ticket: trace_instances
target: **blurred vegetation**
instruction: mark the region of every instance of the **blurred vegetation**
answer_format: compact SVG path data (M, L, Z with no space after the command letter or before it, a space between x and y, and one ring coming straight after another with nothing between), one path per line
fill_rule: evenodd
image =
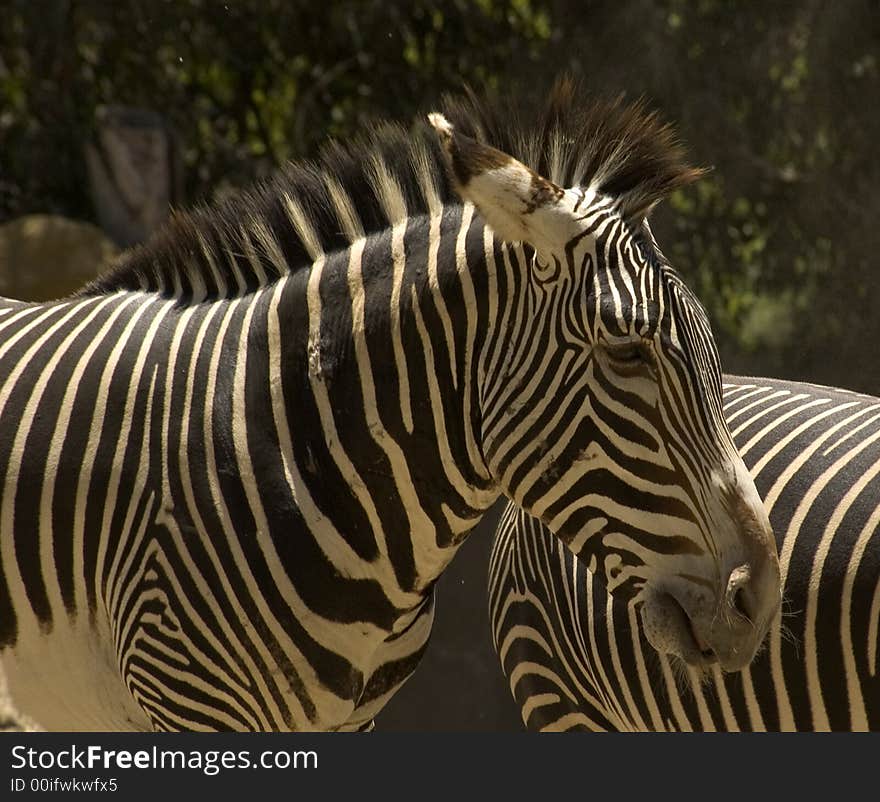
M211 197L259 177L284 160L312 155L326 136L344 137L376 115L404 119L462 81L539 94L557 72L568 68L602 93L643 94L678 126L697 163L715 167L702 184L679 193L654 216L658 240L709 308L727 370L812 380L880 393L880 364L871 344L880 342L880 282L873 280L880 243L880 103L880 4L875 0L809 0L770 4L729 0L469 0L393 2L389 0L228 0L116 0L0 0L0 221L26 213L52 212L94 220L82 150L101 104L138 105L166 115L181 142L187 202Z

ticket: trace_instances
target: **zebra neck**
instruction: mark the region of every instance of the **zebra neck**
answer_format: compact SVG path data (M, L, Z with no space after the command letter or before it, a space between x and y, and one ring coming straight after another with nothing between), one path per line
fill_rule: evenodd
M581 290L579 275L545 274L535 269L533 253L526 245L497 243L486 249L488 265L489 331L479 362L481 429L481 446L488 469L501 490L518 504L534 510L544 509L543 488L556 484L562 455L570 448L574 424L581 427L580 437L589 436L582 399L592 376L589 350L566 329L565 320Z
M537 400L536 395L541 390L540 381L546 369L544 364L557 349L547 336L554 328L547 323L547 316L553 312L554 293L538 283L532 273L531 254L521 244L509 244L493 240L486 243L486 287L488 330L478 361L480 408L480 439L485 461L496 480L501 479L497 455L509 438L509 425L513 419L528 417Z
M279 348L278 375L269 384L282 393L286 420L296 427L291 462L299 467L302 480L327 518L333 516L341 493L358 500L357 510L340 529L363 556L387 552L401 588L425 588L438 577L461 541L499 495L481 459L476 362L486 327L486 303L472 277L469 260L483 254L483 228L465 207L448 207L442 215L409 219L384 232L354 242L347 250L319 257L310 268L280 281L269 315L268 340Z

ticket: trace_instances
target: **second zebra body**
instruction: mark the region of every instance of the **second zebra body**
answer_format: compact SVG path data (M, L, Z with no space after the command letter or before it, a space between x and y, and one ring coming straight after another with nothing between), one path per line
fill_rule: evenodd
M609 597L602 583L560 548L541 523L509 505L499 525L490 568L490 615L496 648L527 727L536 730L880 730L880 470L880 399L825 387L759 378L725 377L725 417L768 507L779 550L785 597L781 618L774 624L765 648L742 674L724 674L716 669L694 672L658 653L647 642L635 601Z

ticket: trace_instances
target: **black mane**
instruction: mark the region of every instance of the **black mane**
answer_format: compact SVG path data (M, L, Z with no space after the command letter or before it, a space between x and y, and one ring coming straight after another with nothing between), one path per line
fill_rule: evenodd
M410 216L434 213L441 205L457 201L445 172L439 144L422 117L409 132L395 123L381 123L349 144L330 143L315 161L289 165L271 179L220 204L177 213L145 243L125 253L114 267L81 290L80 295L101 294L125 289L153 291L191 301L233 296L250 292L284 274L312 264L320 254L346 248L356 237L382 230ZM561 186L587 185L615 198L621 214L628 219L643 215L673 190L698 178L702 171L689 166L671 126L664 124L639 101L628 105L622 99L591 101L573 81L557 80L542 111L529 116L502 100L482 100L469 88L462 96L445 96L442 106L445 115L462 133L501 149Z
M645 214L673 191L698 179L705 171L691 166L673 127L647 108L644 99L627 103L622 95L612 99L592 99L573 79L562 77L553 85L545 105L538 114L500 99L485 101L468 88L463 97L445 97L446 115L460 132L513 156L540 174L562 187L591 186L606 196L615 197L620 215L630 220Z

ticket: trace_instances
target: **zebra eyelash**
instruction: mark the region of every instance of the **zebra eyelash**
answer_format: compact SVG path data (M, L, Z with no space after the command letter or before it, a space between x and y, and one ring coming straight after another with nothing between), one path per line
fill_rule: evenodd
M637 340L628 340L616 343L602 342L601 345L606 361L614 371L623 376L646 375L649 371L652 375L656 367L656 357L651 342L644 337Z

